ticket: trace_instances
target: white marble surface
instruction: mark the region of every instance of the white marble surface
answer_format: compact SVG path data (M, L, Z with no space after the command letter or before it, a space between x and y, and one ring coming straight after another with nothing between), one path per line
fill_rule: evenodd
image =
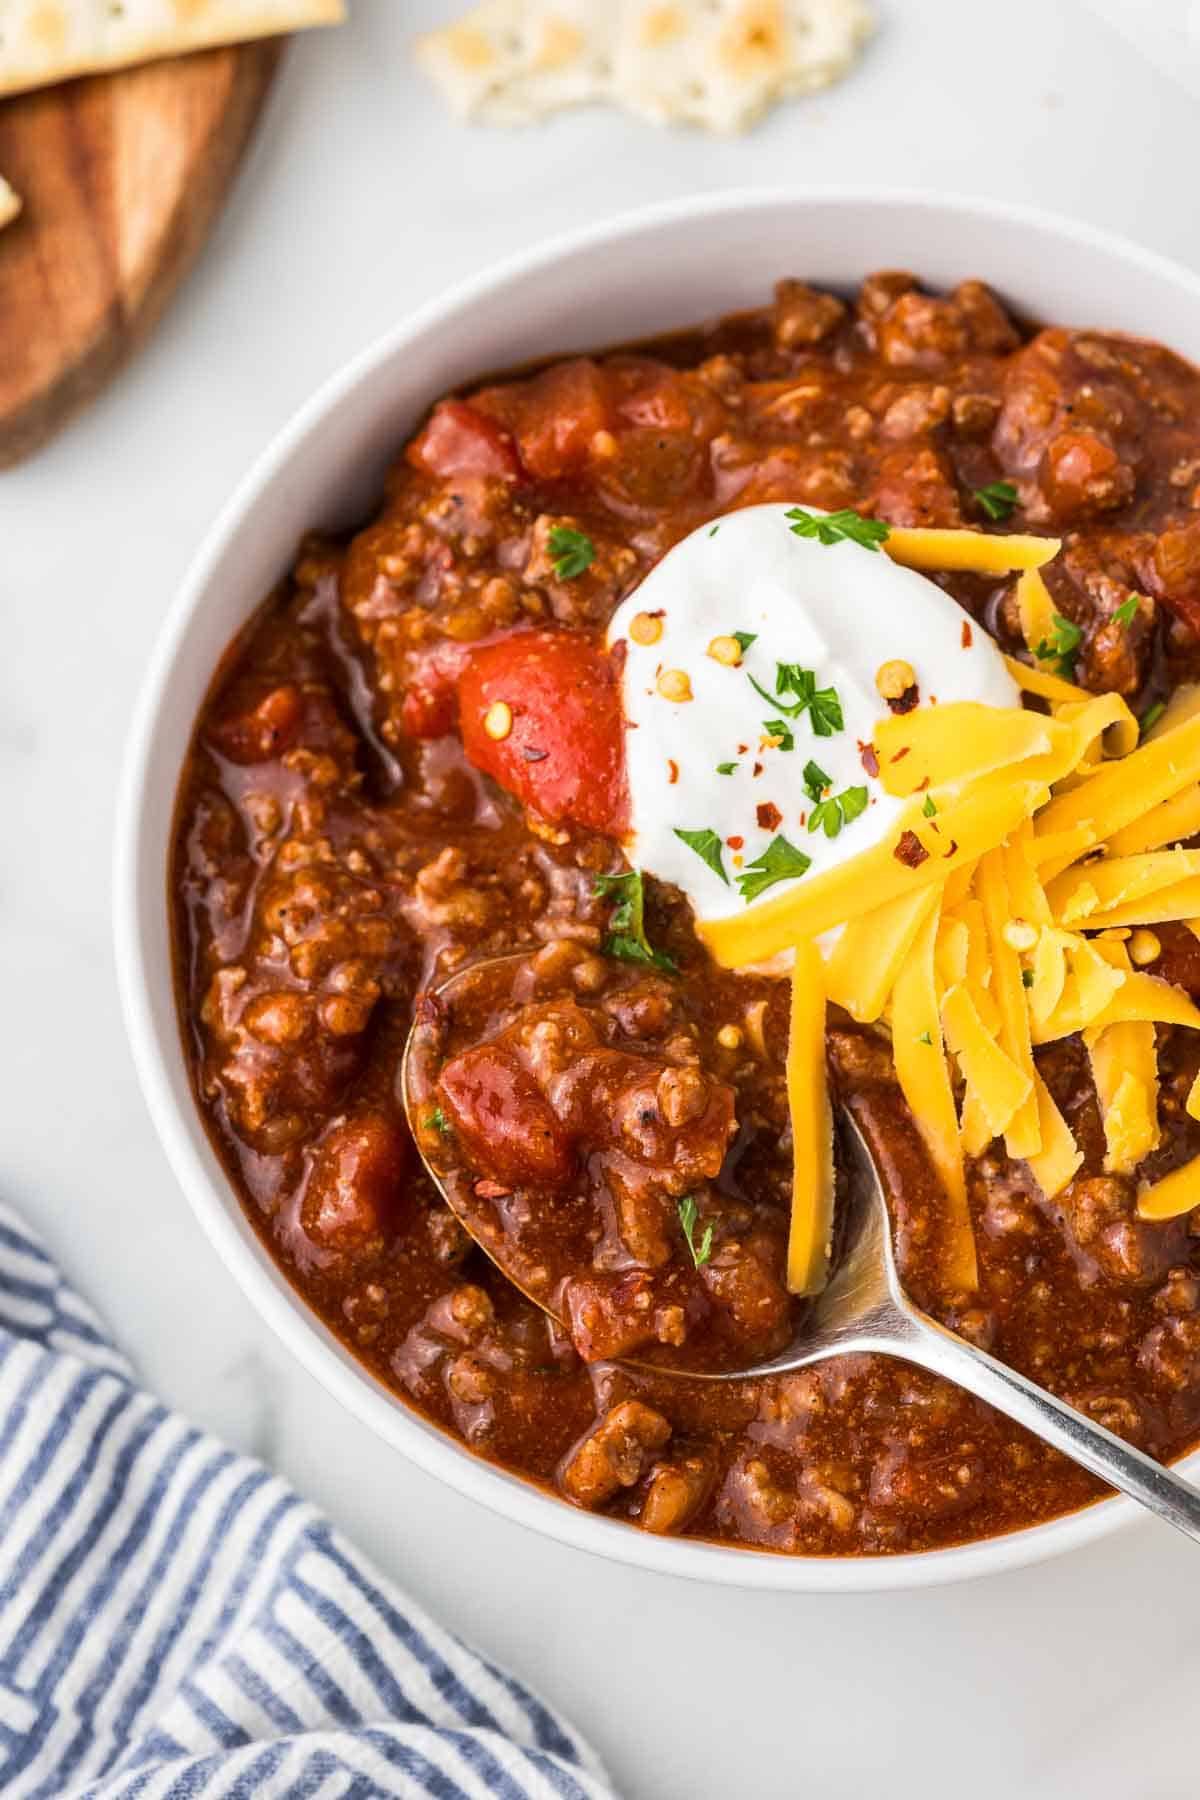
M275 1461L441 1616L542 1685L592 1733L628 1796L859 1796L874 1784L923 1800L963 1794L966 1769L977 1799L1174 1800L1197 1790L1193 1695L1200 1668L1196 1551L1149 1523L1057 1564L956 1590L840 1600L709 1591L595 1562L496 1520L418 1473L337 1409L266 1333L194 1225L150 1129L124 1044L109 953L109 850L115 776L132 697L165 604L205 526L242 471L315 384L417 301L506 248L646 199L755 182L883 180L1029 199L1127 231L1186 260L1200 263L1200 219L1191 195L1200 122L1193 101L1068 0L879 0L887 26L852 83L785 112L744 142L662 135L604 112L565 119L538 135L495 136L453 129L405 68L407 34L449 13L449 0L352 0L353 27L296 45L232 204L198 273L137 365L65 438L0 483L0 600L7 626L0 684L0 985L5 1015L0 1191L38 1221L71 1273L114 1322L148 1380L198 1419ZM780 246L780 264L803 271L803 246ZM983 245L964 245L964 273L987 261Z

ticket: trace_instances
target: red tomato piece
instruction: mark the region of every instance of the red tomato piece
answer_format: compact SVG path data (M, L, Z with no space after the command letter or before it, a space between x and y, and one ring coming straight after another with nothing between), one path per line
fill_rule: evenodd
M544 480L557 480L578 472L588 464L594 435L610 424L610 411L605 383L600 370L590 361L582 359L552 367L524 385L514 421L522 463L535 476Z
M460 477L487 477L515 482L522 478L523 470L512 435L500 422L465 403L450 400L436 407L428 424L409 448L408 458L415 466L440 479Z
M461 735L469 761L551 822L567 821L619 838L628 824L628 796L624 756L624 727L618 682L611 658L575 635L547 630L517 632L474 651L466 665L459 684ZM502 737L491 736L484 722L501 702L511 712L511 726Z
M219 753L237 764L251 764L269 760L282 754L296 739L303 715L303 695L295 684L289 683L269 691L252 709L222 719L210 728L209 738Z
M440 1075L439 1090L454 1125L475 1160L489 1175L509 1184L560 1187L571 1175L574 1160L567 1137L549 1102L528 1071L506 1047L497 1043L486 1043L467 1050L449 1062Z
M317 1148L301 1211L302 1223L308 1235L331 1248L342 1250L358 1248L393 1223L405 1174L407 1138L396 1122L375 1111L336 1124Z

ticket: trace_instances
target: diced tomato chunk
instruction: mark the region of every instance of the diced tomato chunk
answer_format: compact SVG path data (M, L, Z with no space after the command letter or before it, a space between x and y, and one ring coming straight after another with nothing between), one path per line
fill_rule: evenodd
M487 1043L466 1051L448 1063L440 1076L440 1091L454 1125L474 1160L500 1182L558 1187L568 1179L574 1165L570 1144L545 1095L511 1050L499 1043Z
M477 650L469 658L459 684L460 720L464 748L470 761L550 822L568 821L619 838L628 825L628 796L624 756L624 729L618 683L611 658L575 635L547 630L519 631ZM498 703L508 708L510 724Z
M437 406L428 424L408 449L408 458L415 466L441 479L460 477L486 477L519 482L523 472L512 434L497 420L465 403L450 400Z
M336 1124L318 1147L300 1211L306 1233L332 1249L347 1250L358 1248L394 1221L405 1169L407 1141L396 1122L374 1111Z
M303 715L303 696L295 684L289 683L272 690L251 709L220 720L209 729L210 741L219 753L237 764L251 764L276 758L293 743Z
M610 411L605 383L600 370L590 361L582 359L556 366L533 378L523 389L514 419L521 459L530 472L542 480L557 480L577 472L589 462L593 437L610 424Z

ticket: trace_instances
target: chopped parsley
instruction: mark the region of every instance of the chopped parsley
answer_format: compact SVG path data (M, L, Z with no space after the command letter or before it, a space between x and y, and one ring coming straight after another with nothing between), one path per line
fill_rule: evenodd
M757 634L738 631L730 634L735 640L744 654L753 644L757 638Z
M763 729L767 736L778 741L775 747L785 752L793 751L795 747L795 738L790 726L785 720L774 719L763 722Z
M1160 701L1152 704L1142 716L1139 725L1139 736L1144 738L1163 715L1166 709L1164 703Z
M752 675L748 675L751 684L763 699L777 706L787 718L798 718L808 710L815 736L828 737L845 728L840 698L835 688L817 689L815 672L797 665L779 662L776 666L776 693L771 696ZM795 698L787 700L789 694Z
M1035 657L1040 661L1054 664L1053 672L1067 679L1073 679L1077 652L1083 638L1083 630L1071 621L1055 612L1052 616L1053 631L1050 637L1041 641L1034 650Z
M729 761L716 765L716 772L721 775L728 776L732 774L738 766L738 761Z
M1115 622L1126 628L1130 625L1138 609L1140 595L1133 592L1121 606L1117 608L1112 616Z
M443 1109L438 1106L433 1108L427 1116L426 1122L428 1126L442 1136L448 1136L451 1131L450 1123Z
M710 538L716 535L720 528L719 523L713 525L710 529L708 534Z
M1003 523L1010 517L1018 502L1018 491L1012 483L1002 480L989 483L973 492L974 497L989 519Z
M705 1227L698 1246L694 1235L698 1217L698 1210L694 1196L688 1195L679 1200L678 1209L680 1222L694 1265L698 1269L710 1260L712 1250L713 1226L711 1222Z
M767 849L746 868L737 878L740 893L746 902L752 901L779 881L802 876L811 865L811 858L791 844L781 833L772 839Z
M805 766L802 777L805 790L811 800L818 803L826 790L832 785L832 777L811 759Z
M622 875L599 875L594 878L593 891L597 895L615 898L617 903L610 917L610 931L601 944L602 954L623 961L648 964L670 973L677 973L677 967L671 958L651 946L645 933L644 912L645 897L643 877L640 871L632 870Z
M932 818L937 815L938 809L931 795L927 794L923 803L922 811L925 817Z
M822 827L827 838L835 838L844 826L862 814L868 804L868 790L864 785L846 789L840 794L819 801L809 816L807 829L811 833Z
M723 864L723 848L721 839L717 833L711 829L689 830L674 828L674 835L697 854L725 884L730 885Z
M549 531L548 544L556 579L563 581L574 579L583 573L595 561L596 553L594 542L585 534L567 526L555 526Z
M918 1036L916 1042L932 1048L932 1038L930 1032L927 1030Z
M877 552L890 534L890 527L883 521L864 517L854 510L844 509L824 515L814 514L799 507L793 507L784 515L790 522L790 530L799 537L816 540L826 546L849 540L872 552Z

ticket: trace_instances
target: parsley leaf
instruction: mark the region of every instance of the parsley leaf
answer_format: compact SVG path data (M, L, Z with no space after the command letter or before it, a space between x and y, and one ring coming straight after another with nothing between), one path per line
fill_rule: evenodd
M775 747L784 752L794 751L795 745L795 739L791 727L785 720L774 719L763 722L763 729L767 736L779 740Z
M880 546L890 536L890 527L883 521L864 517L854 510L845 509L824 515L814 514L799 507L793 507L784 515L790 522L790 531L803 538L814 539L827 546L843 541L850 541L871 552L878 552Z
M716 772L721 775L726 776L731 775L738 766L737 761L719 763L716 767Z
M569 527L556 526L549 531L548 545L556 579L563 581L574 579L583 573L595 561L596 553L592 540L585 534Z
M869 794L865 784L847 789L839 796L844 823L850 823L865 811L869 801Z
M925 817L932 818L937 815L938 809L931 795L927 794L923 803L922 811Z
M670 973L677 973L677 967L671 958L651 946L646 936L644 920L644 881L640 871L633 870L619 875L596 875L592 889L596 895L615 898L617 902L610 918L610 931L601 944L602 954L627 962L646 963Z
M932 1040L930 1032L927 1030L919 1035L916 1041L928 1047L932 1047Z
M776 695L769 694L753 676L748 674L751 684L763 699L777 706L786 717L797 718L808 710L815 735L827 737L845 728L840 698L835 688L817 689L815 672L799 665L779 662L776 666ZM790 703L785 698L790 694L795 697Z
M1073 677L1077 652L1083 638L1083 632L1081 628L1061 615L1054 613L1052 619L1054 629L1050 639L1042 639L1033 652L1038 661L1051 662L1055 665L1054 672L1068 679Z
M781 833L773 838L765 851L736 878L743 900L749 903L780 880L802 876L811 865L811 858L791 844Z
M739 645L744 654L755 642L758 634L737 631L730 634Z
M694 1197L688 1194L679 1201L678 1209L681 1226L695 1267L699 1268L709 1261L712 1249L713 1227L711 1222L706 1226L698 1247L695 1241L694 1234L698 1216L698 1210Z
M721 839L717 833L711 829L689 830L674 828L674 835L697 854L725 884L730 885L723 864L723 848Z
M834 839L845 825L860 815L867 805L868 792L865 786L849 788L839 795L820 800L808 817L807 829L811 833L822 827L827 838Z
M832 778L811 759L805 766L802 777L806 793L813 802L819 802L825 790L832 785Z
M1159 701L1152 704L1142 716L1140 722L1139 736L1144 739L1152 728L1165 713L1166 708L1163 702Z
M989 519L1000 522L1007 521L1018 503L1018 491L1012 483L1002 480L993 482L973 491L974 497Z
M442 1136L448 1136L451 1132L451 1127L448 1119L443 1109L438 1106L433 1108L426 1118L427 1125Z
M708 535L711 537L717 535L720 527L718 522L710 528Z
M1113 620L1126 629L1131 623L1137 611L1140 596L1133 592L1121 606L1117 608L1112 616Z

